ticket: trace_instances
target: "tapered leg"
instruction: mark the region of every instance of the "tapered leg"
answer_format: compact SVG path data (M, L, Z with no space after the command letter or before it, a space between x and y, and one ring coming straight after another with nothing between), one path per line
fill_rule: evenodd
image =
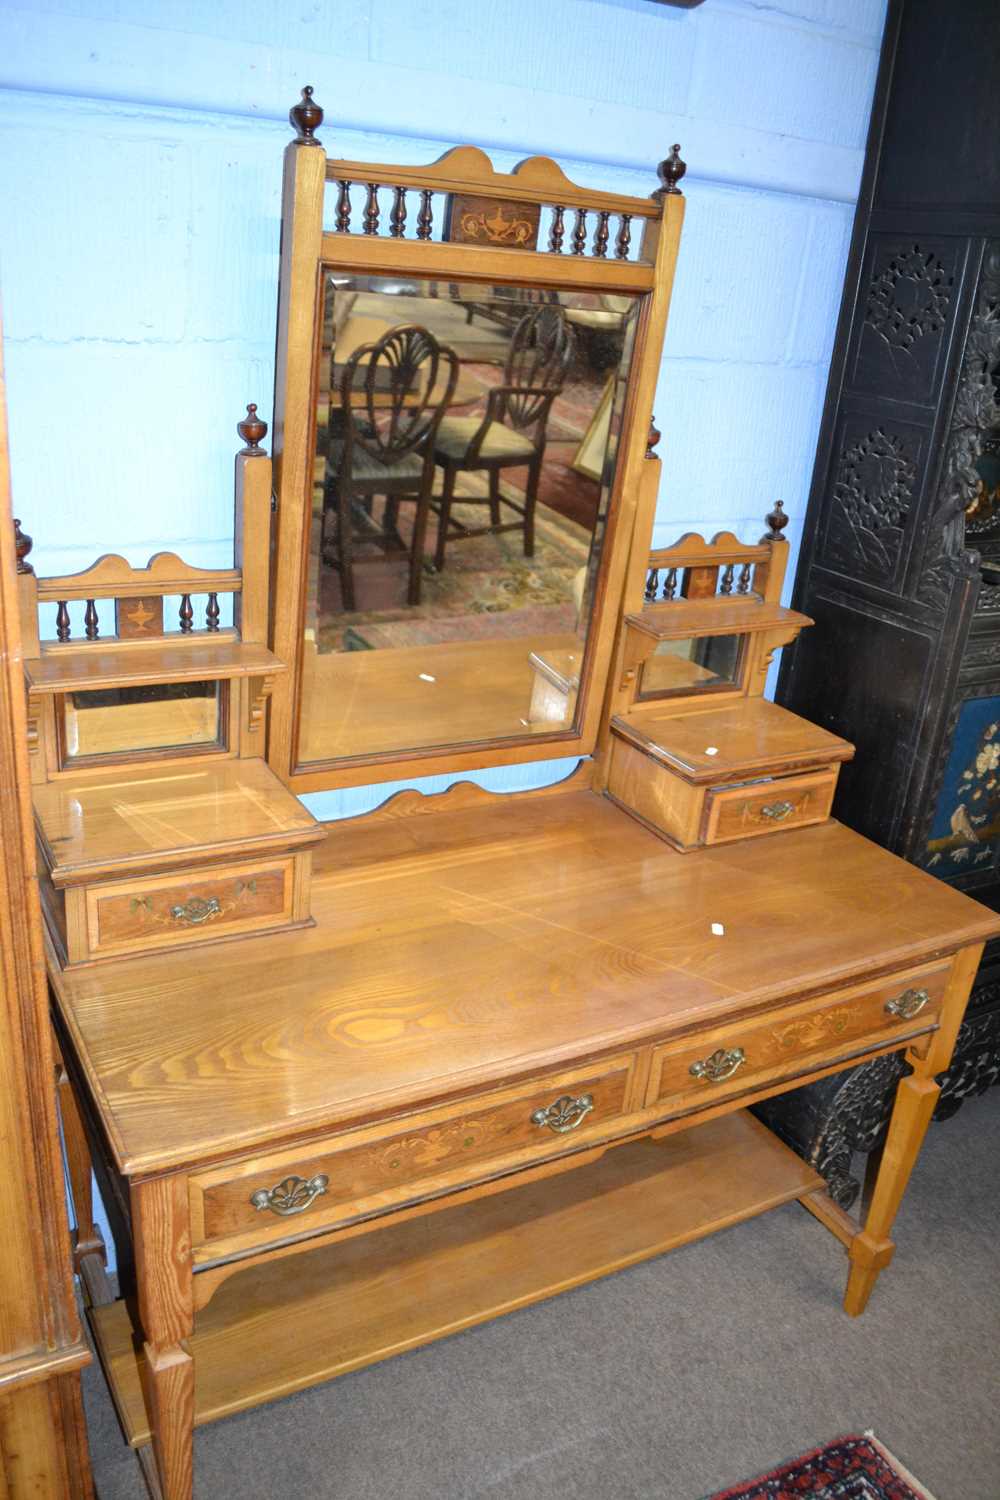
M534 554L535 540L535 511L537 499L537 493L542 459L538 458L532 462L529 467L525 498L524 535L524 555L531 558Z
M352 504L352 495L349 485L342 480L338 488L338 529L337 544L343 606L346 611L353 612L356 608L353 568L353 537L351 508Z
M844 1302L845 1310L855 1317L864 1311L880 1271L890 1263L894 1250L890 1232L940 1092L934 1076L947 1068L982 951L982 945L961 951L955 958L944 1001L938 1030L909 1048L906 1055L914 1073L900 1081L888 1133L870 1190L870 1200L863 1228L851 1241L848 1252L851 1265Z
M408 605L413 606L419 605L421 596L423 562L434 469L425 477L417 503L411 544L408 599Z
M194 1363L187 1342L193 1330L193 1283L186 1179L181 1175L135 1184L131 1191L138 1299L143 1338L143 1388L152 1435L156 1468L163 1500L193 1500Z
M443 569L445 562L445 552L448 528L450 523L450 512L456 476L456 470L449 464L444 467L444 473L438 519L438 529L435 553L435 565L439 572Z
M79 1274L82 1262L89 1254L98 1256L102 1265L106 1265L106 1250L102 1234L93 1217L92 1162L88 1143L76 1098L63 1065L59 1063L57 1067L58 1098L72 1202L76 1226L72 1236L74 1268Z

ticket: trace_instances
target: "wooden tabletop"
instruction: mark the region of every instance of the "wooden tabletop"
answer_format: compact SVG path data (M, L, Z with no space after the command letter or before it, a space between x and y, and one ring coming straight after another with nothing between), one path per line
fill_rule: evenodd
M399 813L332 825L319 850L313 892L315 928L99 965L56 976L60 1002L122 1169L133 1175L219 1156L448 1096L764 1004L776 997L811 992L954 950L1000 932L1000 917L834 822L682 855L588 790L510 798L457 790L442 797L439 811L404 814L420 798L408 793Z
M666 705L661 709L645 709L613 719L616 733L695 782L714 781L741 773L758 774L806 763L839 762L853 758L854 747L848 742L766 699L741 697L724 705L680 713Z

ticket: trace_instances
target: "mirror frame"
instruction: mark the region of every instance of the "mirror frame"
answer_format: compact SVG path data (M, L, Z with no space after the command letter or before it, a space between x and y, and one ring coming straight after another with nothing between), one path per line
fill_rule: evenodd
M549 157L529 157L508 174L496 172L489 158L475 146L456 147L425 167L329 159L315 134L324 117L308 88L289 116L298 134L285 150L273 440L277 518L272 576L272 649L290 668L275 682L269 716L268 763L288 786L301 793L560 757L587 756L597 745L636 521L639 490L684 208L677 184L685 169L676 146L659 168L661 186L648 200L577 187ZM635 293L641 299L602 553L591 610L575 725L561 731L296 764L299 718L316 424L314 395L319 356L324 278L330 271L606 293ZM547 249L432 239L425 217L442 198L446 224L458 197L472 197L511 215L526 205L557 209ZM351 226L347 184L369 189L362 225ZM341 184L334 231L323 232L325 194L329 183ZM417 232L408 237L399 212L408 191L419 195L420 213L409 217ZM393 190L393 209L380 233L376 192L378 186ZM637 258L628 256L632 225L641 226ZM609 245L612 216L618 226L614 243Z

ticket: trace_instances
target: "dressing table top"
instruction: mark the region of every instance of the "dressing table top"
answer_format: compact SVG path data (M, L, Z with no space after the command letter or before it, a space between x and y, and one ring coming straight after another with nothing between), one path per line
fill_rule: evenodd
M130 959L53 975L63 1012L121 1169L139 1175L406 1109L616 1047L763 1007L777 998L815 993L981 941L1000 928L995 915L834 822L681 856L593 792L572 790L507 799L459 787L425 811L413 793L370 818L332 825L317 853L313 929Z

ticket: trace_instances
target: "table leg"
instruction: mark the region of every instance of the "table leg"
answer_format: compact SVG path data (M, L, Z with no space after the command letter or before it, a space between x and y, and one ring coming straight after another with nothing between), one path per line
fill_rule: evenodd
M143 1335L143 1382L157 1471L163 1500L191 1500L193 1487L194 1364L187 1342L194 1329L193 1282L186 1179L181 1174L133 1184L131 1195L139 1309Z
M940 1092L934 1076L947 1069L982 952L982 944L956 954L943 1003L939 1029L907 1050L906 1059L914 1071L899 1083L889 1128L872 1191L863 1229L853 1238L848 1251L851 1266L844 1302L845 1311L855 1317L864 1311L879 1272L890 1263L894 1250L890 1232Z
M106 1266L106 1249L102 1233L93 1216L92 1162L89 1145L77 1101L64 1066L60 1059L56 1068L59 1110L62 1128L71 1198L76 1227L73 1233L73 1268L81 1275L83 1260L90 1255L97 1255L102 1266Z

